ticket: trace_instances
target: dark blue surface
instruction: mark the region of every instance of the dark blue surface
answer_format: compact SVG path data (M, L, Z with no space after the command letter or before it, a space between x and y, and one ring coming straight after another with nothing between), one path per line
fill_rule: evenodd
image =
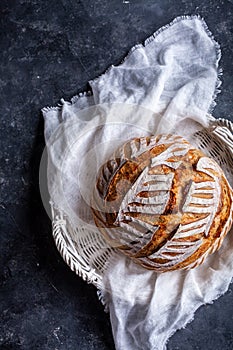
M119 63L132 46L148 37L157 29L179 15L198 13L203 16L222 49L223 84L221 93L217 98L217 105L214 111L214 116L232 118L233 78L233 1L145 0L138 1L104 0L75 1L61 0L42 1L34 0L0 0L0 35L1 39L0 84L1 127L0 131L1 153L0 178L1 193L0 216L1 231L0 240L0 257L1 261L0 280L1 285L0 300L0 349L47 350L72 350L87 349L110 350L114 349L109 318L98 301L95 288L86 284L69 270L58 253L51 236L51 225L41 203L38 187L38 171L41 154L44 147L43 130L43 123L40 109L47 105L56 105L61 97L67 99L87 88L87 81L104 72L109 65ZM169 350L219 350L233 349L233 297L231 284L228 292L214 303L200 308L196 314L195 320L172 337L168 345Z

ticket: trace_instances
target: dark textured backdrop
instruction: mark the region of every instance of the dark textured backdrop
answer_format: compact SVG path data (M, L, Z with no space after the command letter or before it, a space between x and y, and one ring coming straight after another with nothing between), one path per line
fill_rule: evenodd
M69 270L57 252L51 234L50 222L41 204L38 187L38 169L41 153L44 147L43 124L40 109L45 106L57 104L61 97L68 99L87 87L87 81L99 75L111 64L117 64L132 46L146 38L161 26L166 24L178 15L198 13L204 17L210 29L221 45L222 51L221 65L224 70L222 92L217 98L217 106L214 111L214 116L232 118L233 79L233 1L221 0L206 1L172 0L128 0L88 0L53 0L47 1L31 0L0 0L0 35L1 39L0 84L1 128L0 132L1 150L0 177L1 195L0 214L1 234L0 257L1 261L0 280L0 349L47 350L86 350L114 350L109 318L98 301L95 288L86 284ZM195 320L172 337L168 346L169 350L219 349L224 350L233 348L233 297L231 284L228 292L214 303L200 308L196 314Z

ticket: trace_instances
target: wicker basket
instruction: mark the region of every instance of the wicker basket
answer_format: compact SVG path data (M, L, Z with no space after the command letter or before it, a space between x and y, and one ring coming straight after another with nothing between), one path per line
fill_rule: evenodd
M87 229L84 227L73 227L69 221L67 216L62 212L51 202L53 236L57 247L62 257L72 270L85 281L94 285L99 289L102 289L102 282L104 273L110 260L117 254L115 250L108 245L99 233L97 229ZM233 123L225 119L218 119L208 116L210 120L209 127L195 133L193 139L193 144L200 149L206 154L212 157L223 169L232 187L233 184Z

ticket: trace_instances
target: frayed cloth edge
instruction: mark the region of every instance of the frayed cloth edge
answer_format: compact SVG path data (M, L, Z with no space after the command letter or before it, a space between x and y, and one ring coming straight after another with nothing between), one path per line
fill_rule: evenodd
M143 42L145 43L139 43L133 46L128 53L118 65L112 65L106 69L104 73L93 79L89 81L90 85L94 83L99 79L109 72L113 67L118 67L126 61L135 50L142 48L146 46L152 42L159 34L175 24L183 20L191 20L196 19L200 20L205 31L214 44L216 52L217 79L216 81L214 93L212 97L212 101L209 108L208 113L211 113L216 105L216 101L217 95L221 92L220 87L222 83L220 77L223 73L222 67L218 67L218 64L221 58L221 51L219 43L215 39L212 33L209 29L204 19L199 14L195 15L185 15L179 16L174 19L169 23L163 26L156 31ZM42 108L42 112L43 116L50 111L60 111L65 101L61 97L61 103L56 106L50 106ZM88 90L75 95L71 98L70 102L66 102L72 105L80 98L84 96L93 96L93 92L90 90Z

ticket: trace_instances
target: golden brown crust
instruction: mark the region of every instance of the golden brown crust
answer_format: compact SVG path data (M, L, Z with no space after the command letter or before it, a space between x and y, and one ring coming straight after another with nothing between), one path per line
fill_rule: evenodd
M95 193L93 197L93 212L95 222L100 231L113 246L119 248L138 263L147 268L162 272L193 267L202 262L207 255L218 249L232 222L233 204L232 190L219 166L211 159L205 156L201 151L194 148L183 138L173 135L160 135L155 137L147 137L131 140L121 147L106 164L102 166L98 175Z

